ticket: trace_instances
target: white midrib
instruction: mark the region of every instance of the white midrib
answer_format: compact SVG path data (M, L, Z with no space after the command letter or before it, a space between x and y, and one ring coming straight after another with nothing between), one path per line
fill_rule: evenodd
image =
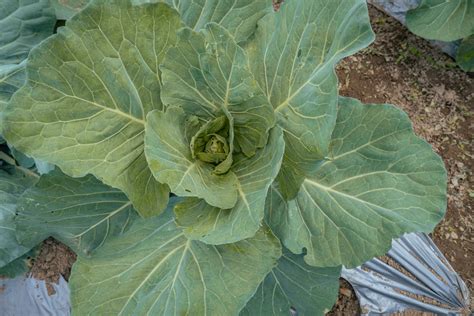
M393 210L385 208L379 205L374 204L370 202L360 199L355 196L347 194L343 192L335 190L330 187L325 186L317 182L307 179L305 179L304 182L317 187L324 190L325 191L334 193L345 197L349 199L357 201L363 204L369 205L377 208L382 209L391 213L393 213Z
M344 51L363 36L364 32L358 36L352 41L342 48L338 49L327 61L325 65L321 66L323 64L320 64L315 67L319 67L309 78L308 80L304 82L301 86L284 101L275 108L275 112L279 112L282 111L282 108L286 107L292 99L298 95L304 88L307 85L318 75L320 71L325 70L330 64L332 68L333 67L334 67L333 63L334 63L336 58L340 53Z
M130 201L128 202L114 211L112 212L101 220L96 223L84 231L74 236L73 237L73 238L77 238L81 237L90 231L104 222L108 220L118 213L120 212L129 206L133 205L132 204Z
M137 118L131 115L113 108L107 107L98 103L88 100L82 98L75 95L73 95L65 94L64 92L42 82L35 81L31 79L29 79L29 81L39 85L42 85L59 93L63 95L65 98L69 98L76 99L83 102L93 105L102 109L106 111L112 112L120 116L122 116L128 119L138 123L144 126L145 124L145 120Z
M133 298L134 298L136 294L143 286L152 276L161 266L161 265L167 261L167 259L174 255L177 251L186 246L186 244L183 244L170 252L164 257L160 261L150 272L136 288L130 295L126 302L124 304L118 315L122 315L125 309ZM179 235L174 237L172 240L168 241L168 243L182 236L182 234Z

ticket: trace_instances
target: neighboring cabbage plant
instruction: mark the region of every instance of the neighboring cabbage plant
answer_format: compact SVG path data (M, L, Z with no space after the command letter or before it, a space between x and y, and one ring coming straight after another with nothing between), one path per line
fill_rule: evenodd
M466 71L474 71L474 1L470 0L422 0L420 4L416 9L410 10L407 14L407 25L410 30L417 35L427 39L450 42L458 40L462 40L458 49L456 57L456 61L461 68Z
M390 104L366 105L354 99L339 97L335 65L342 59L369 45L373 38L365 0L288 0L274 13L271 1L235 0L154 1L150 0L92 0L85 8L75 7L78 13L63 13L69 20L57 33L34 48L28 56L26 82L13 96L1 113L2 133L10 147L3 146L3 159L11 162L0 173L1 226L0 235L0 264L18 261L49 235L70 246L78 255L70 280L73 313L80 315L288 315L293 307L300 315L320 315L331 308L336 299L341 266L354 267L389 250L392 239L411 231L431 232L444 215L446 204L446 173L442 161L426 142L416 136L405 113ZM20 168L10 148L59 167L39 177L37 167Z

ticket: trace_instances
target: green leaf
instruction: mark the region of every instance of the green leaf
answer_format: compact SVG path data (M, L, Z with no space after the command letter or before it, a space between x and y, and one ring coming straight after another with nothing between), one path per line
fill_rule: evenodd
M273 11L271 0L261 0L257 1L253 0L132 0L134 4L164 2L171 6L180 13L183 20L187 26L197 31L204 29L207 23L214 22L220 25L229 31L235 38L238 43L245 40L254 33L258 22L263 16Z
M198 159L204 162L216 164L213 172L218 175L227 173L232 165L233 159L233 144L234 140L233 121L231 117L229 118L224 115L207 122L200 127L196 134L192 136L190 144L191 154L193 159ZM187 138L185 141L188 142Z
M290 308L294 308L297 312L297 315L323 315L329 311L336 301L338 293L341 267L321 268L311 267L304 262L302 255L295 255L286 249L283 249L283 255L279 261L277 266L269 273L253 297L247 304L240 314L241 315L258 316L256 315L269 316L286 316L291 315Z
M17 208L18 197L30 186L38 179L12 167L0 169L0 267L4 266L10 262L24 254L31 249L23 246L18 243L15 235L16 227L14 219Z
M181 107L190 115L196 115L207 120L211 117L219 116L223 109L228 111L233 118L235 143L245 155L250 156L254 155L257 149L265 146L268 136L268 130L274 125L275 120L272 108L250 71L248 58L244 50L238 46L230 34L219 25L211 23L200 33L196 33L189 29L184 29L179 32L177 45L169 50L161 68L163 72L163 88L162 99L164 104Z
M32 261L39 253L40 248L39 246L32 249L20 257L19 257L6 265L0 268L0 277L14 278L29 271L31 267Z
M189 239L196 239L211 244L221 244L230 243L254 236L260 227L264 215L265 199L269 187L274 180L281 165L284 149L284 143L281 129L277 127L272 130L267 146L251 158L246 158L243 154L237 155L236 160L231 170L236 174L238 183L238 199L236 205L231 209L223 209L214 207L201 200L194 198L187 198L177 205L175 209L177 224L185 228L184 232Z
M108 187L92 176L77 179L66 176L59 169L43 176L35 186L25 191L18 203L16 223L17 227L17 238L22 245L33 246L51 236L67 245L80 255L88 255L98 247L105 243L109 239L125 232L137 216L131 204L124 194L118 190Z
M408 11L406 18L407 26L411 32L426 39L446 41L452 41L466 37L474 33L474 2L471 0L422 0L420 5L415 9Z
M186 25L196 31L203 29L207 23L214 22L220 25L231 32L238 42L244 41L254 33L258 21L265 15L273 11L272 0L262 0L258 1L250 0L130 0L135 5L140 5L148 3L153 3L164 2L179 12ZM52 0L59 19L67 19L84 7L89 0Z
M79 12L88 4L90 0L50 0L55 10L57 19L60 20L66 20L71 18L71 17Z
M13 94L15 92L24 84L25 78L25 68L26 62L22 62L21 64L0 65L0 115L1 113Z
M390 248L392 238L398 237L404 233L416 231L431 232L444 215L446 206L446 171L440 157L432 151L431 146L414 134L410 121L405 113L391 105L365 105L354 99L340 98L340 104L337 123L332 137L330 158L315 172L307 175L295 199L285 203L276 185L272 186L267 198L266 218L275 233L292 252L301 253L303 248L307 248L306 263L315 266L331 266L344 265L348 267L355 267L375 256L382 255Z
M456 59L457 64L465 71L468 72L474 72L474 34L473 34L462 41L458 49Z
M256 151L267 143L269 129L274 125L273 109L264 96L253 77L248 66L248 60L244 50L237 45L230 34L223 28L215 24L210 24L199 34L187 28L181 30L178 35L179 40L175 48L170 49L162 65L163 77L163 90L162 99L165 104L170 106L166 113L154 112L149 115L146 136L146 154L151 168L157 180L170 186L172 192L178 195L203 198L208 203L218 208L227 209L234 207L238 196L237 178L232 170L226 173L234 159L233 154L215 168L206 160L217 157L196 157L195 149L203 147L195 144L196 138L208 129L205 124L212 124L221 117L227 117L229 124L229 139L236 139L228 144L231 152L235 146L248 157L255 155ZM194 131L190 141L187 128L194 120L196 127L202 122L202 131Z
M158 67L167 49L175 43L175 30L182 26L177 13L164 4L133 6L126 0L110 1L94 1L62 27L57 34L41 44L31 52L27 68L28 78L26 85L17 92L5 112L4 137L19 150L31 156L57 165L68 175L76 177L92 174L107 184L125 192L142 216L158 215L165 207L168 199L168 187L155 181L148 167L144 153L144 130L146 113L154 109L163 109L160 101L161 77Z
M33 167L35 166L35 162L33 158L27 156L21 152L17 150L13 147L9 146L10 148L10 152L11 156L15 159L17 165L21 166L28 169Z
M217 205L223 208L230 208L234 206L237 200L237 178L232 171L222 175L218 175L213 172L213 165L197 159L193 159L190 147L190 140L186 138L184 126L186 125L187 116L181 108L171 107L164 112L154 111L148 114L145 141L145 150L150 168L157 180L170 186L172 192L179 196L196 196L205 199L210 205Z
M53 9L50 5L48 0L2 0L0 4L0 66L8 64L17 64L23 61L27 57L30 50L46 38L52 34L56 20Z
M186 239L182 231L175 226L171 210L159 217L136 221L128 232L121 237L106 243L92 258L79 258L73 268L70 281L73 312L78 315L95 314L138 315L235 315L243 308L267 273L274 267L281 254L281 249L278 241L268 228L261 229L254 238L223 246L210 246L200 242Z
M334 1L324 0L285 1L277 13L268 15L260 20L255 36L247 46L253 73L275 110L278 122L284 131L286 146L285 156L279 181L284 189L283 194L288 198L294 197L306 172L311 172L314 168L314 161L323 159L328 153L329 140L336 120L337 96L338 83L334 68L339 60L358 51L372 42L374 37L368 16L366 1L362 0Z

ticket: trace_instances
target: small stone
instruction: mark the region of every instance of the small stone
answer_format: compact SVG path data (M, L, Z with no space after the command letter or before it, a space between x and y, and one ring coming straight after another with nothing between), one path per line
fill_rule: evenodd
M53 252L51 252L47 254L45 260L47 262L48 262L52 261L55 255Z
M452 232L451 234L451 238L455 240L459 238L456 232Z
M345 288L341 288L340 291L340 293L349 298L352 296L352 293L350 289Z

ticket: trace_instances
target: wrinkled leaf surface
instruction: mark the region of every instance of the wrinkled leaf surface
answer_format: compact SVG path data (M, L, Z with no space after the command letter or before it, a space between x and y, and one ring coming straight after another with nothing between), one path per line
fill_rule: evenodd
M410 121L405 113L391 105L365 105L354 99L340 98L340 104L337 123L331 139L331 153L329 159L312 174L307 175L295 199L285 203L276 184L271 187L267 200L267 221L286 247L295 253L301 253L304 247L308 250L304 260L309 264L316 266L336 266L342 264L348 267L354 267L377 255L382 255L391 247L391 239L398 237L404 233L416 231L431 232L444 215L446 206L446 171L440 157L432 151L431 146L414 134Z
M171 210L161 216L135 222L130 230L120 238L107 243L91 258L79 258L73 268L71 283L73 312L80 314L153 315L235 315L243 308L267 273L274 267L281 254L279 242L267 228L262 230L253 238L232 244L220 246L210 246L200 242L186 239L182 231L176 227Z
M417 35L427 39L446 41L452 41L466 37L474 33L474 1L470 0L422 0L420 5L415 9L408 11L406 18L409 30Z
M104 184L90 175L83 178L71 178L57 170L45 175L43 175L37 184L23 194L18 203L16 222L17 228L17 238L23 245L33 246L51 236L67 245L80 255L87 255L113 237L121 234L127 230L137 216L130 202L123 193Z
M161 79L158 67L168 47L175 43L174 31L181 26L178 13L163 4L132 7L128 0L107 1L95 1L61 28L58 34L50 38L34 49L30 55L27 70L29 74L28 82L13 98L5 114L5 138L18 149L36 158L58 165L67 174L74 177L81 177L89 173L94 175L107 184L124 191L142 215L147 216L157 214L165 208L168 197L168 188L154 180L144 156L144 128L146 115L149 111L162 108L160 99Z
M279 260L278 264L267 276L260 286L255 294L239 315L258 316L286 316L291 315L290 308L296 309L298 315L304 316L323 315L331 309L337 297L339 286L340 267L326 268L318 268L307 265L304 261L302 255L295 255L284 248L283 255Z
M286 148L285 157L279 180L284 197L293 198L303 180L305 173L314 170L315 161L323 159L328 153L330 138L336 119L337 88L338 83L334 68L339 60L367 46L374 38L369 22L366 2L361 0L335 1L331 0L319 1L285 1L277 13L268 15L259 21L258 28L254 37L247 46L253 73L274 109L280 126L284 129Z

